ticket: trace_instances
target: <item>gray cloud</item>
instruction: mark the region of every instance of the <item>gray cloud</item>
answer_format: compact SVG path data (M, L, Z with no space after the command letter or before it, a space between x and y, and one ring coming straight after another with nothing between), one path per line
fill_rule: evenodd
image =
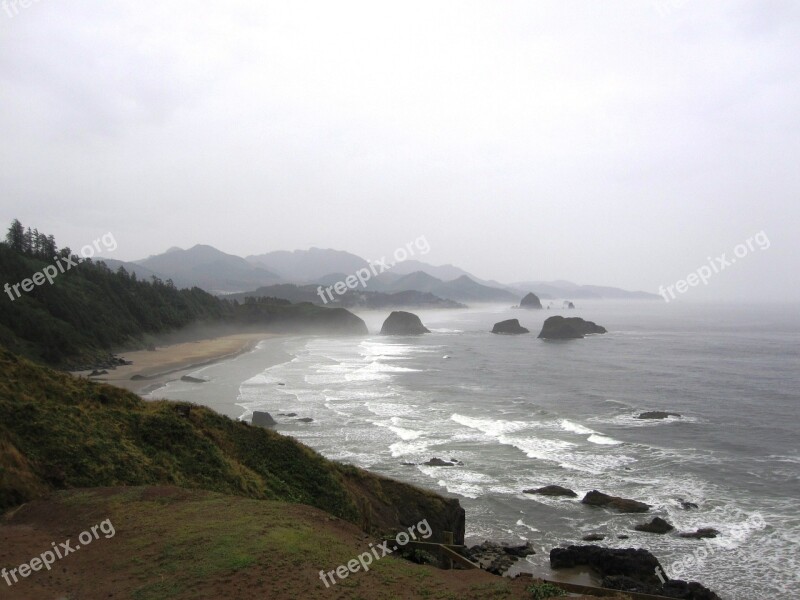
M788 274L797 269L798 129L800 12L795 2L666 2L667 12L654 2L341 2L234 2L205 6L177 0L146 6L133 2L78 1L66 4L42 0L10 19L0 10L0 220L19 217L75 247L110 230L119 242L116 258L135 259L177 245L208 243L237 254L313 246L344 248L365 256L382 256L407 240L425 234L431 245L430 262L459 264L480 276L509 280L560 278L649 290L676 280L763 229L773 245L697 292L696 298L800 298L800 290Z

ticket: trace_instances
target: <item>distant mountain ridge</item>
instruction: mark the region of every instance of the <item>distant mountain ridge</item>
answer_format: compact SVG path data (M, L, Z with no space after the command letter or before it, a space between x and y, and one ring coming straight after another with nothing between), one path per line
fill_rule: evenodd
M173 247L163 253L132 262L103 259L114 270L121 266L141 278L150 279L154 276L166 281L170 279L179 287L198 287L216 294L242 293L281 284L331 286L362 269L370 269L370 262L348 251L312 247L307 250L275 251L244 258L225 253L209 245L197 245L188 249ZM607 286L581 285L566 281L527 281L505 284L492 280L483 280L454 265L432 265L412 258L394 265L388 271L372 276L365 291L391 293L414 291L431 294L442 299L465 303L498 302L515 304L530 291L542 299L657 299L658 295L640 291L629 291Z
M172 248L163 254L151 256L135 263L174 282L177 287L189 287L196 286L211 292L232 292L279 281L279 276L263 267L254 265L240 257L224 253L211 246L205 245L196 245L189 249Z

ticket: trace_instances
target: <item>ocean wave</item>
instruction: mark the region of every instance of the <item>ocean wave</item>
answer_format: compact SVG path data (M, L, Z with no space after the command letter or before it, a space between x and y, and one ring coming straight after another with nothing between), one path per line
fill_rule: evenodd
M579 434L593 434L598 433L582 425L573 422L563 418L560 422L560 426L563 430L568 431Z
M422 456L433 442L432 440L428 440L420 438L408 441L400 441L389 445L391 456L395 458L405 456Z
M591 434L587 439L589 442L602 445L618 445L623 443L623 442L607 436L599 434Z
M483 419L465 416L455 413L449 418L453 421L461 425L478 430L490 436L499 436L503 434L519 431L530 427L529 423L521 421L508 421L489 419Z

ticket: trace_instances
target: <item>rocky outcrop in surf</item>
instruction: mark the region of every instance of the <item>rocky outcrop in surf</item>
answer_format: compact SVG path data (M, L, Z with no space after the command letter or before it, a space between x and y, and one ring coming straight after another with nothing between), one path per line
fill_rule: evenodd
M502 321L495 324L491 332L495 334L516 335L529 333L529 330L521 326L518 319L510 319L508 320Z
M654 517L650 522L637 524L635 527L636 531L658 534L665 534L673 530L674 526L661 517Z
M613 549L594 545L572 546L566 548L555 548L550 551L550 564L553 569L570 568L585 566L590 568L603 577L602 586L612 589L664 596L686 600L720 600L716 594L699 583L665 579L664 570L655 556L645 549Z
M668 419L666 418L673 417L679 418L682 416L678 413L669 412L661 411L648 411L640 413L636 418L638 419L645 420L649 419L654 420Z
M627 513L639 513L646 512L651 508L648 504L634 500L609 495L596 490L592 490L585 495L581 502L586 505L608 508Z
M540 488L524 490L523 493L530 494L536 494L548 496L554 496L577 497L577 493L570 489L557 485L548 485Z
M384 322L380 333L383 335L418 335L430 332L422 323L418 316L412 313L401 311L393 311Z
M265 427L267 428L274 427L277 423L272 416L268 412L254 411L251 422L253 426Z
M525 309L543 309L540 298L531 292L521 299L519 307Z
M538 337L544 339L555 340L578 339L582 338L590 334L603 334L608 332L605 328L590 321L586 321L578 317L571 317L567 318L560 316L548 317L544 323L541 331Z

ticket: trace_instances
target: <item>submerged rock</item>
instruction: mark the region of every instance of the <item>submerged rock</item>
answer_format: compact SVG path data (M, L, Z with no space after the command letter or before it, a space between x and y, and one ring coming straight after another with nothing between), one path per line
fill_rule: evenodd
M380 333L383 335L415 335L431 333L422 323L418 316L412 313L401 311L393 311L384 322Z
M608 333L606 329L590 321L586 321L578 317L571 317L567 318L560 316L553 316L545 320L541 331L538 337L544 339L579 339L590 334L601 334Z
M687 501L681 498L678 498L678 501L683 509L686 510L697 509L699 508L698 504L697 504L693 502Z
M589 534L582 537L582 541L601 541L605 539L605 535L594 533L596 534Z
M492 333L497 334L525 334L529 333L529 330L521 326L518 319L510 319L508 320L502 321L495 324L492 330Z
M540 488L524 490L523 493L532 494L536 494L548 496L556 496L577 497L577 493L570 489L557 485L549 485Z
M638 513L647 512L651 505L634 500L617 497L608 495L596 490L592 490L585 495L581 502L588 505L614 509L620 512L633 513Z
M187 375L183 375L180 379L185 382L196 383L204 383L208 382L207 380L194 377Z

